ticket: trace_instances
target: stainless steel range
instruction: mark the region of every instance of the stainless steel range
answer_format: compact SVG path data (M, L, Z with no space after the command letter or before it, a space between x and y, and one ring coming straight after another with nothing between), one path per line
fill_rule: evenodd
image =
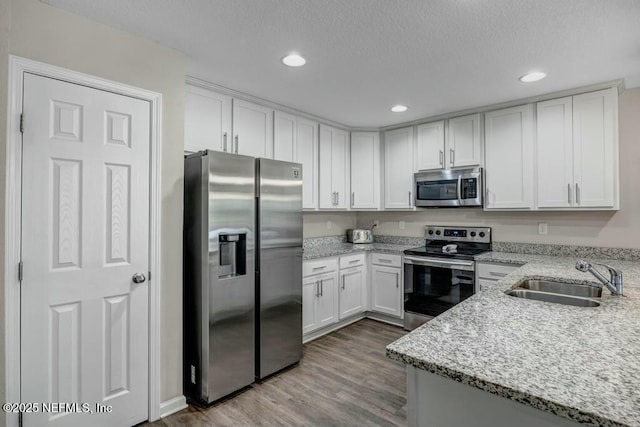
M404 307L405 311L404 320L404 329L411 330L468 298L475 293L475 256L491 250L491 228L440 226L427 226L425 232L426 239L425 246L406 250L404 252L404 276L405 284Z

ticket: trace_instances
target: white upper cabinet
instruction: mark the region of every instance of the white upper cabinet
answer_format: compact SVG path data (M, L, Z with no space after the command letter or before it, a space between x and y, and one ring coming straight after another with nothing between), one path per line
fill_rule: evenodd
M485 170L486 186L485 209L533 209L533 108L531 104L485 113Z
M296 161L295 153L296 137L296 117L279 111L274 111L274 159L283 161L292 162Z
M320 125L320 140L319 155L320 159L319 188L320 209L347 209L350 197L348 188L349 178L349 136L348 132L324 125Z
M413 208L413 161L414 127L408 127L385 132L384 139L384 208L394 209Z
M230 148L232 120L231 122L232 101L231 97L223 95L193 86L187 86L185 101L185 151L196 152L207 149L218 151L226 151Z
M481 123L480 114L474 114L448 120L448 132L447 139L448 163L447 167L457 167L476 166L481 165L482 161L481 142Z
M350 204L352 209L379 209L380 199L380 149L379 134L376 132L351 132L351 165L350 169L351 173L351 197Z
M537 206L543 208L567 208L573 206L573 190L574 186L573 171L573 140L572 117L572 96L538 103L536 107L537 111L537 157Z
M617 111L617 92L614 88L600 91L537 103L537 206L542 209L617 209L619 204L618 190L617 141L616 123Z
M574 156L575 206L581 208L612 208L617 209L619 205L618 186L618 163L617 108L618 100L616 88L573 96L573 137L574 143L573 152Z
M438 121L417 126L416 142L415 146L416 150L415 163L414 167L416 171L420 171L446 168L445 161L445 121Z
M233 132L234 136L232 141L233 153L256 157L273 158L273 110L251 103L235 99L233 101Z
M303 209L308 209L312 210L318 208L318 123L298 117L296 121L295 148L295 161L302 164L303 168Z

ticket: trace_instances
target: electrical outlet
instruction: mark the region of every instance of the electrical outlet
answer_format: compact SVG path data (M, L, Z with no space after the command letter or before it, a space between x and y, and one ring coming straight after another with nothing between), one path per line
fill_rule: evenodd
M546 235L548 231L548 224L546 223L538 223L538 234L541 235Z
M405 221L401 221L403 220L399 221L399 229L404 230L405 228Z
M329 219L327 222L327 229L331 229L332 227L332 223Z

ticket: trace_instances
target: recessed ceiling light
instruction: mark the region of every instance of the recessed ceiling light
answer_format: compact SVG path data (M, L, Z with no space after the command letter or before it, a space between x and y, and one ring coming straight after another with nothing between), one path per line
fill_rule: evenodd
M285 56L282 60L282 62L286 65L290 67L300 67L304 65L305 65L306 61L303 57L297 54L291 54L287 56Z
M521 82L528 83L538 81L546 77L546 73L542 72L534 71L520 77L519 79Z
M404 105L396 105L390 108L392 109L389 109L393 112L399 113L400 112L404 112L408 110L408 107Z

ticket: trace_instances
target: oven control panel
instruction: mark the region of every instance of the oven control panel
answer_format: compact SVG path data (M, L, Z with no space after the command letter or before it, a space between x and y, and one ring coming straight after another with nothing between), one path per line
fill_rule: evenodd
M427 226L425 229L425 237L430 240L441 240L465 242L490 243L491 241L491 228L487 227L468 227L446 226Z

